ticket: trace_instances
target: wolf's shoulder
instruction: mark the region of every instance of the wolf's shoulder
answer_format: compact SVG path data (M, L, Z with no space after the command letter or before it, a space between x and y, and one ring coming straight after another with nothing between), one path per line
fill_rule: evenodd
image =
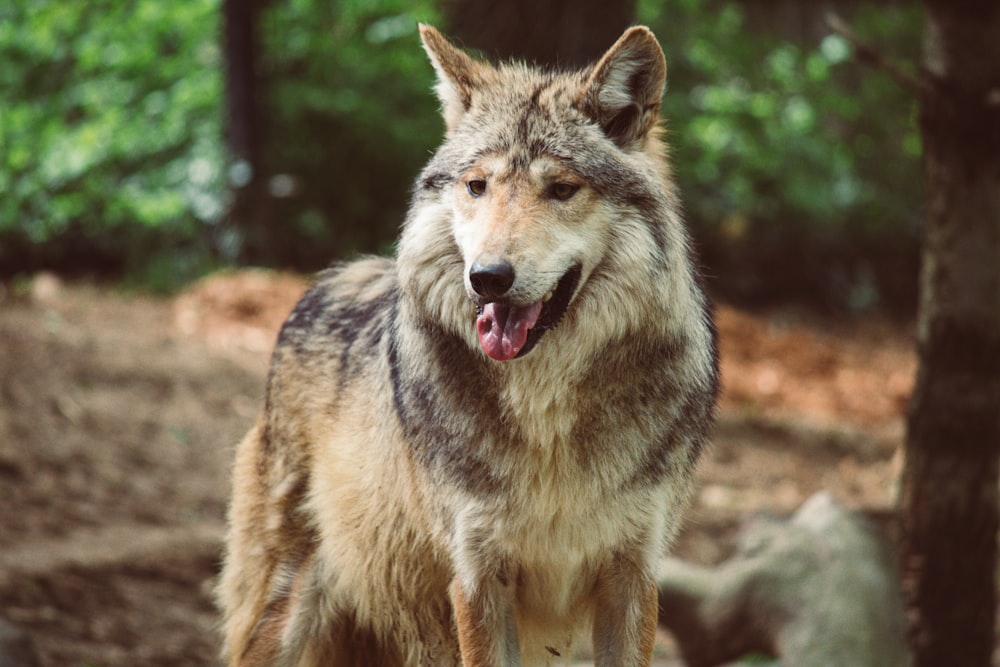
M399 292L395 260L383 257L366 257L336 265L318 274L312 286L304 293L283 324L276 347L277 351L290 346L300 351L315 346L333 349L353 345L357 338L367 332L370 336L373 329L381 329L392 316Z
M337 264L319 273L310 292L325 294L336 303L372 302L377 300L388 292L395 290L397 284L395 259L379 256L365 256L355 260Z

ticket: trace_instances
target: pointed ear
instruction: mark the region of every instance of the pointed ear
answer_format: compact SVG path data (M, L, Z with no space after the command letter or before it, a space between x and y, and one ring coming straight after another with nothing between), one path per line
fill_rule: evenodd
M423 45L436 71L438 79L436 91L441 102L444 119L448 130L454 130L471 104L472 93L479 84L484 66L478 63L465 53L451 44L442 34L433 27L425 24L419 24L419 31Z
M646 27L633 27L626 31L622 36L588 72L579 101L580 106L621 148L628 148L647 134L657 121L661 99L665 85L666 63L662 50L652 32Z

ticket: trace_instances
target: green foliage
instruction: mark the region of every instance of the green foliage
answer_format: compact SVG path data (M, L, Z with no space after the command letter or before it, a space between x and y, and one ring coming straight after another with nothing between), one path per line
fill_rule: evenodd
M0 275L45 267L123 270L154 287L168 287L215 264L212 248L227 246L227 257L311 269L359 251L387 251L403 219L413 179L442 134L430 67L416 37L417 20L440 24L439 0L267 1L261 19L266 171L291 177L293 196L273 200L273 232L264 241L221 224L226 210L220 1L208 0L114 2L110 0L6 0L0 11ZM757 15L748 19L739 3L716 0L639 0L637 19L653 27L668 53L671 88L664 100L674 164L704 258L719 290L733 299L818 298L835 307L862 308L877 304L912 302L921 201L914 99L882 74L857 63L843 39L823 35L808 43L766 34ZM862 37L902 62L916 62L920 28L917 8L881 4L855 9L849 18Z
M65 268L131 268L140 273L148 261L169 256L166 249L197 245L204 226L216 223L222 212L219 178L222 162L218 101L221 87L219 53L214 39L218 26L218 0L189 0L180 3L65 0L8 0L0 6L0 88L4 102L0 110L0 265L4 273L52 264ZM203 264L194 250L185 257L187 265Z
M277 219L286 242L281 249L268 248L271 260L311 268L324 265L334 258L359 252L384 251L395 238L409 199L413 179L442 135L442 125L432 91L433 71L418 41L417 21L438 22L433 2L347 0L335 3L292 0L275 4L265 13L262 32L265 42L269 124L268 165L272 172L294 175L300 186L298 196L277 202Z
M920 215L919 134L915 118L916 99L885 76L852 60L850 44L837 35L827 35L805 45L747 28L747 20L739 4L706 0L640 1L639 20L653 26L667 53L671 79L663 110L669 120L675 167L688 210L719 288L732 298L755 300L769 297L820 300L835 308L863 309L877 305L913 306ZM919 12L915 7L882 5L860 7L850 19L863 38L905 62L916 63L920 30Z

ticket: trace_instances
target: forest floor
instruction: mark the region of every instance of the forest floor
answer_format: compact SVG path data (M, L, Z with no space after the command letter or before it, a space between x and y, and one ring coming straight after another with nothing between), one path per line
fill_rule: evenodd
M306 284L300 277L253 270L220 274L201 281L174 298L158 298L85 284L66 284L47 274L16 286L0 284L0 619L27 632L46 667L204 666L217 664L217 618L211 594L218 569L233 447L259 411L270 348L278 327ZM713 446L700 467L697 493L674 554L701 563L715 563L729 554L735 529L746 516L762 510L787 516L814 492L824 488L848 506L879 517L891 512L898 479L904 412L915 371L914 345L909 330L871 319L842 325L792 314L753 315L723 306L718 309L724 390ZM658 665L678 665L670 639L664 634L657 649Z

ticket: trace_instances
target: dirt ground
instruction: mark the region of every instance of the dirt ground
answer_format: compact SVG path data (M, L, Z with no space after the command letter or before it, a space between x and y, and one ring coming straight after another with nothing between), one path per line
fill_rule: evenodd
M306 283L300 278L255 270L212 276L170 300L85 285L68 285L47 274L16 285L0 285L0 618L29 633L46 667L200 666L217 664L216 616L210 592L218 569L233 446L253 420L261 402L268 355L276 330ZM695 502L674 553L706 564L724 558L739 520L759 510L787 515L816 490L827 489L849 506L884 516L894 502L904 410L915 369L913 342L905 329L870 321L841 326L780 313L762 317L722 307L718 311L725 391L713 447L702 466ZM669 638L662 637L658 665L677 665Z

